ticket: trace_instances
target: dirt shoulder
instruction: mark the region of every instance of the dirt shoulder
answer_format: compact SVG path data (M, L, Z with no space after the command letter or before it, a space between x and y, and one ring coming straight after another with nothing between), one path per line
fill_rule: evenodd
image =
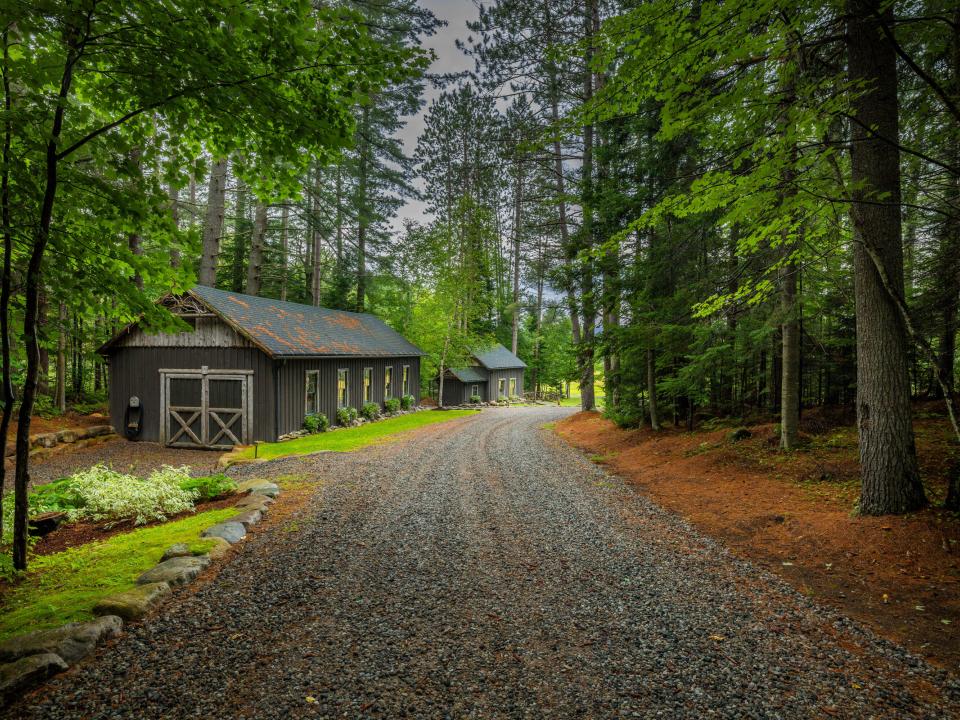
M956 515L933 508L903 517L859 518L851 513L857 494L856 434L854 428L833 428L813 436L804 450L785 454L777 451L773 425L753 426L751 438L735 443L728 439L730 428L706 432L622 430L597 413L579 413L556 424L557 434L636 486L662 506L674 511L708 534L722 540L737 553L778 574L802 592L830 604L936 664L960 673L960 521ZM942 419L931 417L916 420L918 452L929 495L935 502L942 498L947 435Z

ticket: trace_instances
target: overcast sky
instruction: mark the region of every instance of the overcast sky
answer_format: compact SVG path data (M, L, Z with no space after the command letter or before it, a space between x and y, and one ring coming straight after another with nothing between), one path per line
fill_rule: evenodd
M467 57L455 47L456 38L463 38L467 36L465 21L477 18L477 8L472 0L420 0L420 5L432 11L437 18L447 22L447 26L440 29L434 36L425 39L425 45L435 51L437 59L431 67L429 72L438 73L447 73L473 69L473 60ZM428 85L425 97L427 104L421 114L407 119L406 127L400 132L408 156L415 151L417 139L423 130L425 114L430 102L439 92ZM399 229L406 218L422 222L426 213L423 202L411 200L399 212L394 226Z

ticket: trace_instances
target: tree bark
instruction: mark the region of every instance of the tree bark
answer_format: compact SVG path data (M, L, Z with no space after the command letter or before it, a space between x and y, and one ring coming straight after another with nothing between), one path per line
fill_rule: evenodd
M12 252L13 244L10 193L10 177L11 145L13 133L12 116L12 93L9 74L10 54L9 48L10 32L9 27L2 32L3 53L2 77L6 118L4 125L4 136L2 156L2 174L0 178L0 221L3 227L3 253L2 276L0 280L0 366L2 370L2 416L0 420L0 506L6 489L6 474L5 463L8 432L13 413L14 397L11 373L11 355L9 325L9 312L12 278ZM3 513L0 511L0 537L3 537Z
M282 207L281 216L281 257L280 298L283 302L287 300L287 294L288 280L287 276L288 270L288 233L289 211L289 205L285 202Z
M262 270L264 258L264 247L268 223L267 206L263 201L256 202L254 225L251 237L251 243L247 270L246 293L256 296L260 294L262 282Z
M646 364L647 386L649 417L652 431L660 431L661 427L658 409L657 384L656 375L656 364L655 351L651 348L646 349Z
M211 171L208 187L207 206L202 238L202 254L200 264L198 280L199 284L212 287L216 285L217 267L224 216L228 161L225 157L214 161Z
M63 69L58 97L46 150L44 190L36 231L30 252L25 279L24 303L24 343L27 366L18 418L15 458L15 493L13 551L13 565L16 570L25 570L27 565L29 460L31 419L37 393L40 364L40 345L38 333L40 296L42 291L42 262L49 237L59 178L58 149L68 98L71 91L74 67L83 51L71 45Z
M518 348L518 342L520 315L520 263L521 241L522 205L523 197L523 169L517 162L514 195L514 218L513 267L513 285L512 300L513 304L512 323L512 352L516 355Z
M68 316L66 304L62 300L59 304L59 316L56 381L56 404L61 413L66 412L66 401L67 367L66 356L68 332Z
M175 227L179 230L180 224L180 203L179 205L180 190L172 179L168 184L167 190L170 206L171 216ZM170 251L170 257L171 267L175 268L179 268L182 262L181 254L178 247L172 247Z
M356 310L361 313L365 311L367 235L370 218L370 212L368 206L368 179L370 159L370 145L366 138L369 131L369 106L363 108L361 119L361 136L358 145L358 163L357 242Z
M851 165L852 196L851 215L854 237L854 271L857 330L857 407L861 470L860 514L868 515L910 512L927 504L917 465L912 423L907 332L897 304L904 291L900 201L899 132L896 51L882 31L881 22L893 23L893 11L878 0L850 0L847 33L849 80L868 89L852 100L856 119L852 126ZM881 270L890 286L888 292Z
M240 293L244 292L245 287L247 254L250 241L248 236L251 232L251 225L248 220L248 198L249 192L246 185L241 179L237 183L233 240L233 256L231 262L231 287L234 292Z

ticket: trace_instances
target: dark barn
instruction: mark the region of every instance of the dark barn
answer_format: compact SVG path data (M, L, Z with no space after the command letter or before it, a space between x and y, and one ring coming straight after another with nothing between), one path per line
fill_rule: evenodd
M525 363L502 345L497 344L489 350L473 353L474 365L463 368L452 368L446 371L444 376L443 405L456 405L469 403L472 396L477 395L484 402L493 402L511 397L518 397L523 395Z
M160 302L194 328L190 332L149 334L134 322L98 350L106 358L110 372L110 413L118 433L139 422L139 430L127 437L174 446L220 449L256 441L270 441L301 428L305 415L323 412L334 424L338 407L361 407L366 401L382 404L388 399L409 394L419 401L421 351L374 315L332 310L197 286L183 295L167 297Z

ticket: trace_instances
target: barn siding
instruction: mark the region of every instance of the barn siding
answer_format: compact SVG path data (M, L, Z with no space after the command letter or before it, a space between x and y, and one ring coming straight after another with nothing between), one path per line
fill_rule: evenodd
M274 425L273 363L264 353L252 348L208 347L124 347L112 349L108 357L110 376L110 415L115 428L121 432L129 396L135 395L140 398L143 410L142 432L138 439L155 442L159 441L160 423L160 369L198 369L204 365L212 369L253 370L253 440L275 440Z
M499 380L503 377L506 381L505 393L509 396L509 380L512 376L517 379L517 396L523 396L523 388L524 370L521 368L513 368L511 369L502 369L489 371L489 379L486 390L487 394L486 399L491 402L495 402L499 399L498 394Z
M318 387L319 397L319 410L335 424L337 407L337 371L343 367L349 370L350 405L358 409L362 406L362 371L366 366L373 369L372 401L382 405L384 401L384 371L387 366L393 366L394 388L394 397L401 397L402 365L410 365L409 392L419 403L420 393L420 358L415 356L388 358L346 358L290 359L279 361L278 386L280 435L301 429L305 410L306 372L320 371Z

